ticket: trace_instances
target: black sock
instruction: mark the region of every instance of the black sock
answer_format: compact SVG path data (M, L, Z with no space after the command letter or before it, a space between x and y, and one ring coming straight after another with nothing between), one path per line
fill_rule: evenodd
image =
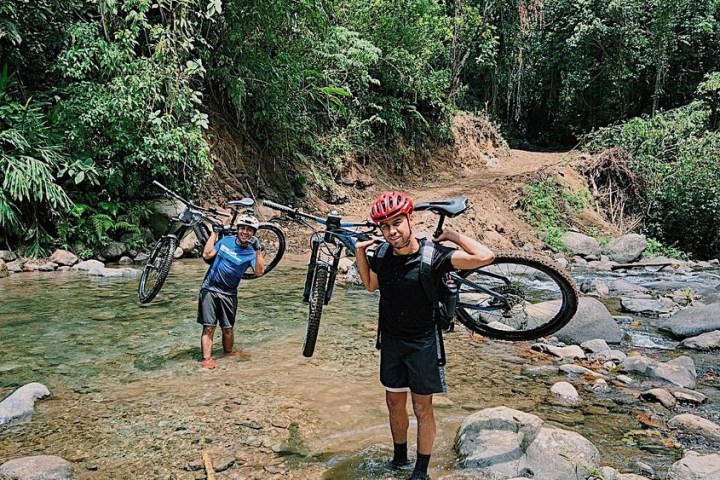
M394 443L394 455L392 461L393 464L400 465L407 463L408 459L407 454L407 442L405 443Z
M413 474L427 474L427 472L431 455L421 454L418 452Z

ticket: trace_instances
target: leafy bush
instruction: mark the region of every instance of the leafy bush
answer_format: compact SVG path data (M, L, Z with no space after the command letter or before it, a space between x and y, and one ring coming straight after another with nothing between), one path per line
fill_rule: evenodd
M584 148L593 151L608 147L622 147L630 156L629 167L640 180L639 194L628 208L643 217L643 232L663 243L704 258L720 253L720 190L720 133L711 129L715 104L706 102L720 91L720 83L716 74L711 76L698 89L699 99L686 106L651 117L636 118L617 126L602 129L587 137Z

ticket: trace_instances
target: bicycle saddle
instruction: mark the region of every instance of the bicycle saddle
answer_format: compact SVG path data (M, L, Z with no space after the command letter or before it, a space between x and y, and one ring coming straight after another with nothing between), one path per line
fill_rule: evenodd
M241 198L243 199L229 201L228 204L237 207L243 207L248 208L253 206L255 202L252 198Z
M421 202L415 205L414 210L416 211L429 210L435 213L447 216L451 218L464 212L468 207L468 198L464 196L455 197L436 201Z

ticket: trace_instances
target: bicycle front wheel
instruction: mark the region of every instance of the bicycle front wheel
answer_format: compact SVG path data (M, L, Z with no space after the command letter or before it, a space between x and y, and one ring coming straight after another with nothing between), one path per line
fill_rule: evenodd
M461 276L502 296L503 300L496 298L489 294L465 285L461 286L457 311L457 319L470 329L482 335L501 340L531 340L554 333L568 323L576 312L578 303L578 296L576 284L569 275L551 260L537 255L520 252L499 252L492 264L475 270L461 271Z
M327 286L328 272L327 267L320 266L316 268L309 300L309 309L305 337L303 347L303 356L310 357L313 355L319 330L320 321L324 304L325 297Z
M174 256L178 240L173 236L163 236L157 243L144 268L140 278L138 289L138 298L141 304L147 303L154 299L162 287L168 275Z
M259 226L255 235L259 238L264 248L262 253L264 261L264 276L276 267L285 253L286 245L284 232L274 224L264 223ZM252 270L243 275L243 279L253 279L258 278Z

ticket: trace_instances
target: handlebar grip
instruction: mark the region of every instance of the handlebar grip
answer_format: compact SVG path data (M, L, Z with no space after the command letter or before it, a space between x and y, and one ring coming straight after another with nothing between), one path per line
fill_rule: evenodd
M263 200L262 204L270 208L283 212L290 214L295 214L296 210L290 207L279 204L276 203L268 200Z

